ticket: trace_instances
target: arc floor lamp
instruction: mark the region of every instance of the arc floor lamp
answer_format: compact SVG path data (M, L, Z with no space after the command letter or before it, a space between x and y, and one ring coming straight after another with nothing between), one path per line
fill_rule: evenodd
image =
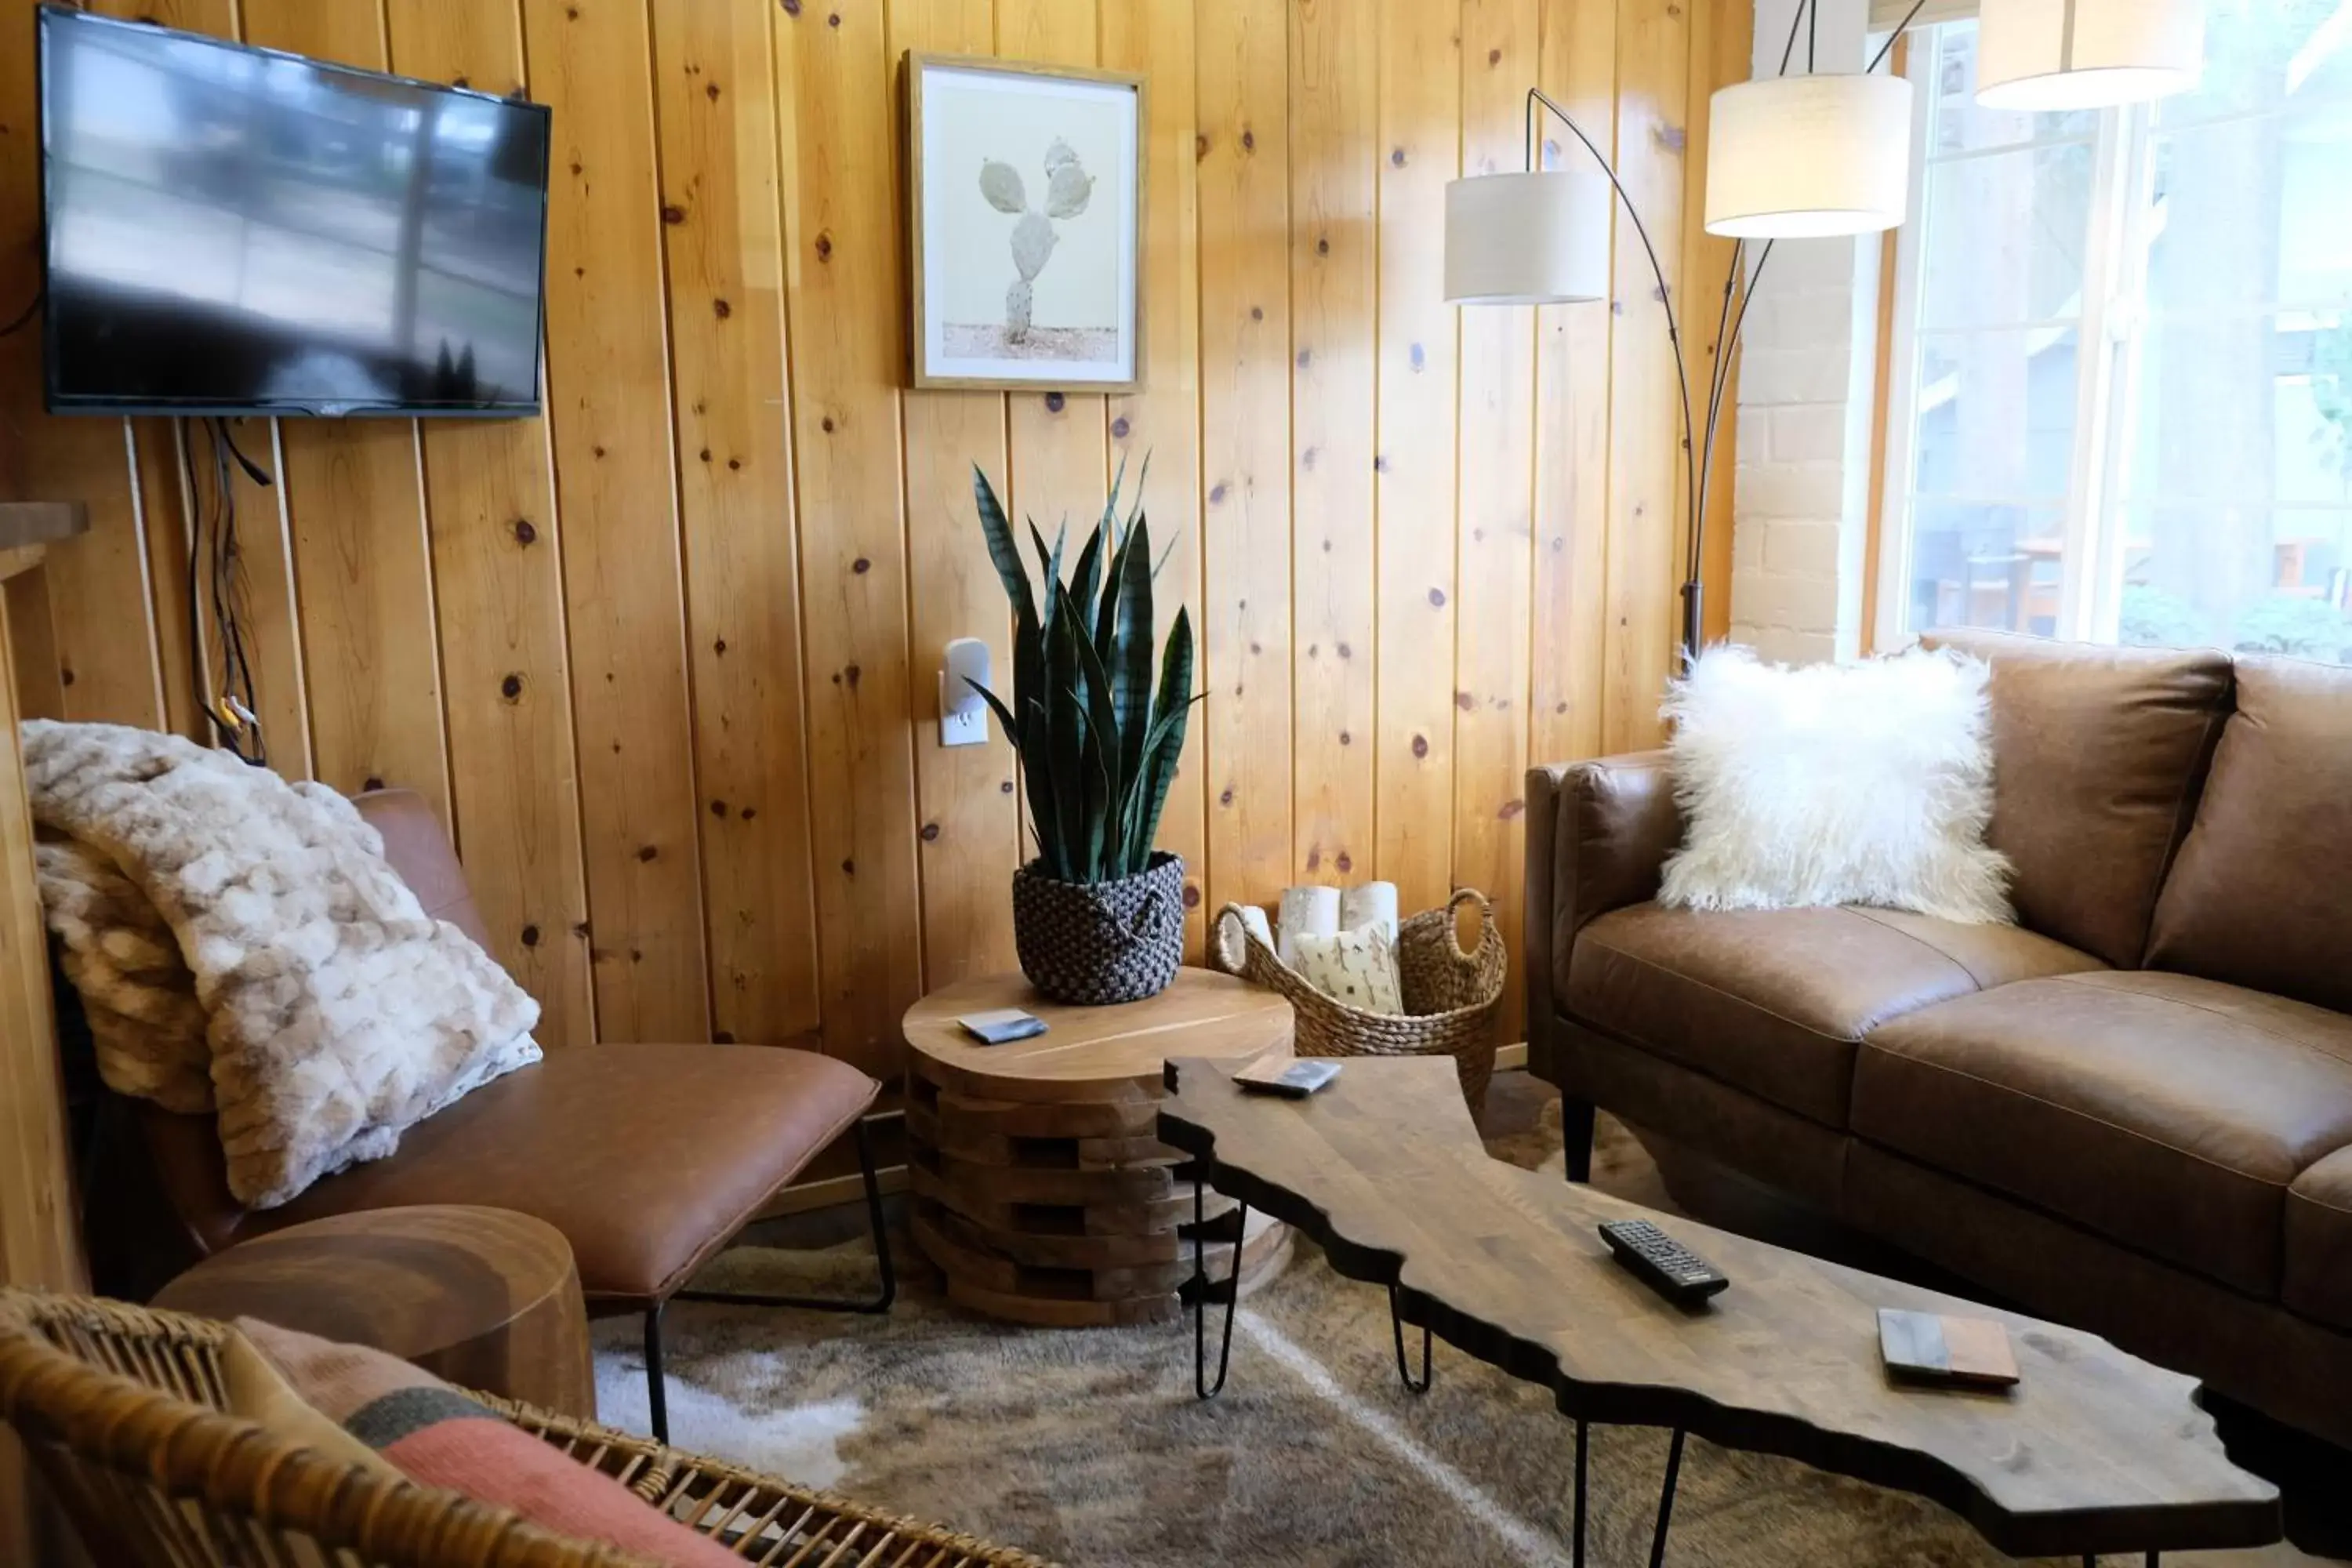
M1525 171L1460 178L1446 186L1446 300L1461 305L1556 304L1605 300L1611 295L1612 203L1622 201L1656 282L1680 385L1687 504L1680 647L1685 663L1698 655L1705 595L1700 574L1709 485L1732 365L1750 300L1778 240L1864 235L1898 226L1908 214L1913 89L1907 79L1875 74L1927 2L1916 0L1860 74L1816 73L1819 0L1798 0L1778 76L1724 87L1711 98L1705 221L1708 233L1738 240L1723 293L1715 358L1703 407L1694 399L1681 320L1646 225L1607 156L1557 101L1533 87L1527 95ZM1979 102L2015 110L2089 108L2148 100L2195 86L2202 61L2201 0L1982 0L1979 35ZM1599 170L1540 168L1537 125L1546 109L1572 132ZM1788 75L1801 36L1807 43L1807 72ZM1763 242L1750 266L1746 247Z

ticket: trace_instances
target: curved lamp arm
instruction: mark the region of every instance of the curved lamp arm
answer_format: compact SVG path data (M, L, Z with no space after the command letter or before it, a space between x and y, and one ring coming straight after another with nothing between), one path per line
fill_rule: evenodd
M1656 283L1656 296L1664 309L1677 375L1681 405L1687 495L1695 500L1693 517L1687 531L1688 563L1682 589L1683 611L1682 646L1685 661L1696 657L1698 648L1701 594L1698 552L1702 538L1703 503L1699 502L1700 462L1688 368L1674 299L1655 247L1634 201L1610 160L1559 103L1535 86L1527 94L1525 157L1528 172L1537 172L1538 105L1549 110L1575 136L1606 176L1635 229ZM1711 458L1714 418L1710 413L1708 449Z
M1747 242L1736 241L1726 282L1703 432L1695 419L1687 363L1673 295L1654 246L1637 206L1611 162L1562 106L1537 87L1529 88L1526 103L1525 167L1530 173L1538 170L1537 129L1538 106L1550 110L1569 129L1605 174L1633 224L1653 273L1675 358L1681 400L1688 514L1685 522L1685 579L1681 587L1683 619L1681 645L1685 662L1696 657L1700 644L1702 603L1701 560L1715 452L1734 356L1753 293L1777 242L1766 241L1752 269L1746 268ZM1916 0L1865 68L1865 74L1876 71L1925 6L1926 0ZM1801 26L1818 23L1818 0L1800 0L1781 63L1781 75L1787 73ZM1744 272L1748 285L1744 291L1738 287ZM1808 69L1813 65L1809 36Z

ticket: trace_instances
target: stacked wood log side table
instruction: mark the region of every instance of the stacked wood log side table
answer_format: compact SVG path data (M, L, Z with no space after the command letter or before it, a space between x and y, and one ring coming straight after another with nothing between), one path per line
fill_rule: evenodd
M907 1121L914 1240L944 1276L951 1300L1004 1321L1055 1327L1135 1323L1175 1318L1192 1272L1191 1242L1195 1197L1183 1154L1157 1139L1165 1059L1173 1054L1239 1063L1269 1051L1289 1053L1294 1016L1286 1000L1234 977L1185 967L1164 993L1141 1002L1109 1007L1067 1006L1043 999L1019 973L963 981L923 998L903 1020L908 1053ZM1212 1193L1204 1195L1209 1279L1232 1278L1237 1243L1243 1295L1277 1274L1289 1257L1288 1229L1259 1215L1240 1237L1234 1200ZM984 1047L958 1025L961 1016L1017 1006L1046 1021L1045 1035L1010 1044Z

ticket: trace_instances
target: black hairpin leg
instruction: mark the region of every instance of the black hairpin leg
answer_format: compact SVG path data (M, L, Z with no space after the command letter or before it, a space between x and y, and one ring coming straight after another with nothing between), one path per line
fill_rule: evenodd
M856 1300L713 1291L678 1290L668 1300L874 1314L887 1313L895 1301L897 1284L894 1263L887 1241L887 1222L866 1121L862 1119L853 1128L879 1276L878 1294L871 1300ZM667 1442L666 1400L663 1375L661 1321L664 1303L646 1311L644 1329L650 1422L656 1440Z
M648 1393L648 1408L652 1435L658 1443L667 1444L667 1433L661 1321L666 1303L657 1303L645 1313L643 1330L643 1340Z
M1388 1289L1397 1364L1401 1378L1408 1392L1417 1394L1427 1392L1432 1381L1432 1346L1430 1331L1425 1324L1423 1329L1422 1368L1419 1382L1415 1381L1407 1361L1396 1286L1391 1283Z
M856 1300L712 1291L679 1290L672 1300L875 1314L886 1313L895 1302L897 1285L894 1264L887 1241L886 1218L877 1174L866 1121L861 1119L853 1128L879 1274L878 1296L868 1300Z
M1234 1316L1238 1301L1238 1280L1243 1260L1242 1242L1248 1213L1245 1204L1237 1209L1233 1268L1229 1277L1217 1369L1213 1384L1207 1379L1205 1319L1211 1285L1205 1270L1204 1227L1204 1180L1196 1173L1194 1184L1194 1212L1192 1243L1194 1267L1192 1311L1195 1334L1195 1387L1197 1399L1205 1400L1214 1397L1225 1384L1229 1365Z
M1575 1425L1575 1461L1573 1489L1573 1527L1572 1568L1585 1568L1587 1503L1587 1465L1588 1423L1580 1418Z
M1685 1435L1683 1429L1677 1428L1673 1432L1661 1495L1650 1560L1650 1568L1662 1568Z

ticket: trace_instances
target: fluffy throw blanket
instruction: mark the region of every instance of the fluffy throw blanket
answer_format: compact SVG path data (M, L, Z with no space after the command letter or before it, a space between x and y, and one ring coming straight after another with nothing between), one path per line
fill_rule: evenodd
M278 1206L339 1168L391 1154L403 1131L493 1078L537 1060L537 1004L456 926L433 921L383 857L381 837L341 795L317 784L293 783L178 737L125 727L32 721L24 724L24 755L37 823L70 842L43 844L38 861L47 921L64 943L67 975L85 997L109 1086L184 1112L215 1109L233 1194L252 1207Z

